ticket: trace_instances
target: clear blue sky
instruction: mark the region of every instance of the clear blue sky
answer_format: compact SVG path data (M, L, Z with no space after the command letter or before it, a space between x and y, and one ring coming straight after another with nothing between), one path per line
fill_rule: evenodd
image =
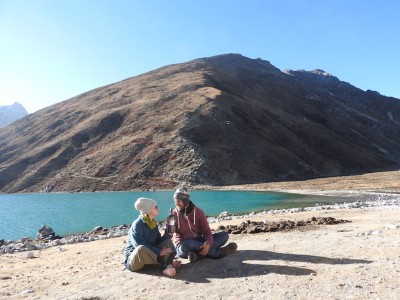
M157 1L111 0L0 0L0 106L18 101L31 113L39 109L95 88L115 82L167 65L225 53L238 53L251 58L261 58L269 61L279 69L322 69L364 90L375 90L384 95L400 98L400 1L396 0L325 0L277 0L211 0L193 1L161 0Z

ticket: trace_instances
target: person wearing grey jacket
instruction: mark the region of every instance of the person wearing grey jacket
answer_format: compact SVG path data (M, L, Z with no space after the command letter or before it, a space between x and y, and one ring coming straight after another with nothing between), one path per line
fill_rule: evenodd
M155 220L159 213L157 203L155 200L147 198L139 198L135 203L135 208L142 213L132 224L128 233L128 242L124 252L125 256L125 260L124 263L127 269L133 272L138 272L146 265L159 264L164 268L163 273L168 276L176 276L176 269L179 265L180 262L174 260L176 254L176 250L167 232L162 237Z

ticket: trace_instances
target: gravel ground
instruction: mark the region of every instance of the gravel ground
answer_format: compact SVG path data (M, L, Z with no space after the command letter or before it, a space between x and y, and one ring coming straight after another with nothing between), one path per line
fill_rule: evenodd
M147 268L141 273L134 273L124 270L122 263L126 237L122 237L32 251L33 258L28 258L27 252L0 255L0 299L213 299L399 299L400 289L400 207L396 205L387 206L351 208L347 207L304 211L287 211L249 216L244 220L272 222L287 220L298 221L316 217L330 217L352 221L335 225L317 225L285 231L250 234L231 235L230 240L238 243L238 252L218 260L204 259L192 264L182 259L182 266L175 278L164 277L157 266ZM211 224L213 228L223 225L242 223L244 219L234 219Z

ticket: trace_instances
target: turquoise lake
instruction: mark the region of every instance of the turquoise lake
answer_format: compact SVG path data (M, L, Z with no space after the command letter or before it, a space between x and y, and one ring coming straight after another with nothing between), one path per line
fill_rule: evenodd
M158 221L165 219L170 208L174 207L173 196L173 191L161 191L159 192L107 192L85 193L59 193L37 194L0 194L0 239L11 240L16 240L22 237L35 237L39 228L44 224L52 227L56 234L62 236L86 232L97 226L110 227L123 224L129 224L137 217L138 213L133 206L136 199L140 197L148 197L157 200L160 211ZM194 203L205 211L207 216L216 216L225 211L238 214L281 208L313 206L317 203L328 204L338 202L349 202L353 200L348 198L315 196L281 193L229 191L191 191L191 198Z

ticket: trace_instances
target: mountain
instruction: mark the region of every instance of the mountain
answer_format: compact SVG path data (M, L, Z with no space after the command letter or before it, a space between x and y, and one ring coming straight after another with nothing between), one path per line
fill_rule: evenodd
M400 165L400 100L371 91L363 91L321 70L307 71L279 70L266 60L246 58L238 54L226 54L168 66L106 86L92 90L29 115L0 130L0 192L8 192L124 190L154 188L173 188L179 183L221 185L296 180L365 173L377 171L398 169Z
M0 106L0 128L6 126L10 124L16 120L23 117L27 115L28 113L24 107L20 104L16 102L14 104L7 106Z

